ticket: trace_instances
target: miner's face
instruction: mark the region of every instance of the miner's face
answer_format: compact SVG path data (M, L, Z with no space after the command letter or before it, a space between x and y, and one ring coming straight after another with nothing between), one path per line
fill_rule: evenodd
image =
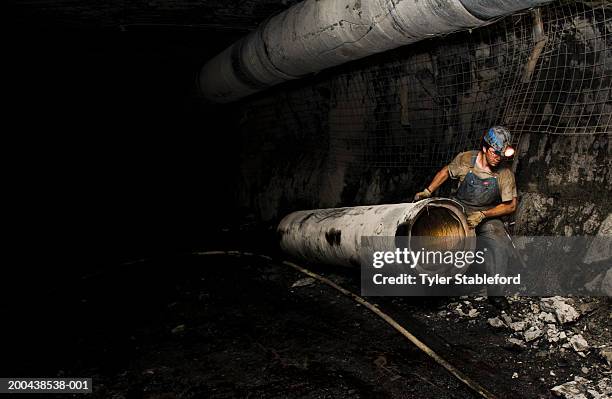
M490 166L494 168L498 166L501 162L502 158L501 155L497 154L492 147L487 148L483 146L483 151L485 155L487 162Z

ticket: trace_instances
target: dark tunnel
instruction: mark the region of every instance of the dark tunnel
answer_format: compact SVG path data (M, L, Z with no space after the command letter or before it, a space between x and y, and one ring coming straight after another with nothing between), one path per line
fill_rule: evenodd
M303 0L74 2L65 0L33 0L8 3L7 100L4 147L7 236L0 300L5 347L0 375L0 393L36 392L55 397L76 397L88 391L92 398L459 398L612 397L611 297L612 293L612 7L608 1L395 1ZM424 266L425 258L394 257L394 248L422 238L455 265L460 251L475 255L458 274L459 290L447 290L438 268ZM437 291L420 291L410 286L412 277Z

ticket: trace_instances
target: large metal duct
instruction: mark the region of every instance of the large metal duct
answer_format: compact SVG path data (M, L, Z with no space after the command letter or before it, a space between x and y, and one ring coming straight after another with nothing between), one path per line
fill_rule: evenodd
M472 14L481 19L490 19L505 15L511 14L517 11L550 2L550 0L472 0L460 0L466 9Z
M428 37L481 26L489 19L551 1L545 0L304 0L260 25L258 29L232 45L201 68L199 79L200 89L205 98L215 102L224 103L234 101L277 84L350 61L419 41Z
M293 212L282 219L277 229L280 236L280 246L287 253L297 258L311 262L349 266L359 266L362 237L397 237L402 239L412 237L439 237L439 241L448 246L439 250L449 249L464 245L464 250L473 250L475 240L465 240L465 238L475 237L474 230L469 228L462 206L455 200L441 198L432 198L413 203L409 203L310 210ZM391 247L398 242L394 239L386 241ZM396 247L384 249L393 251Z

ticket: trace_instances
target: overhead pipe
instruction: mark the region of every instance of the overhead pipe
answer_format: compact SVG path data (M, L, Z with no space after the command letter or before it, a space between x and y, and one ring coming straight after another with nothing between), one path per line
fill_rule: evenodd
M433 36L482 26L490 19L549 2L551 0L304 0L261 24L256 30L233 44L203 66L198 79L200 89L205 99L220 103L232 102L280 83L354 60L409 44Z
M465 238L475 237L474 230L468 227L462 205L455 200L442 198L431 198L412 203L406 203L309 210L293 212L282 219L277 228L281 249L294 257L311 262L344 266L359 266L362 247L362 237L398 237L408 239L412 237L444 237L440 241L449 245L449 249L464 245L463 250L473 250L475 240L466 240ZM386 240L391 246L396 244L396 240ZM396 248L386 248L392 251Z
M529 0L460 0L466 9L472 14L478 18L488 20L502 16L511 14L524 9L529 8L550 2L550 0L539 0L535 1Z

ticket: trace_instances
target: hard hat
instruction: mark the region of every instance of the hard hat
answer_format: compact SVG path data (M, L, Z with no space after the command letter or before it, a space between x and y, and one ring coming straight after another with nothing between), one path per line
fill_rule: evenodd
M512 156L514 153L514 149L510 145L511 139L511 135L508 129L502 126L493 126L484 134L483 138L483 142L493 148L494 152L501 156L508 157Z

